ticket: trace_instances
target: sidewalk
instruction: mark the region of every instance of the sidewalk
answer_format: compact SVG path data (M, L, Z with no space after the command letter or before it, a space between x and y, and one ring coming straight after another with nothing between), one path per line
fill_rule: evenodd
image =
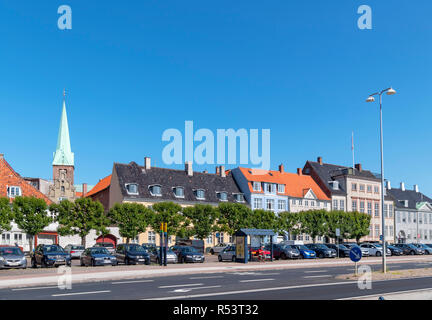
M72 283L117 280L177 275L226 272L288 269L291 268L315 268L330 266L355 265L348 259L333 261L310 260L262 262L251 262L247 264L234 263L230 262L225 263L213 262L202 264L171 264L166 267L162 267L155 265L145 266L91 267L93 268L78 267L72 268ZM36 286L57 285L59 278L63 273L57 273L62 269L47 269L50 273L38 274L15 275L1 278L0 280L0 288L7 288ZM432 262L432 259L424 258L415 258L395 257L392 259L388 259L388 263L411 262ZM379 258L369 258L362 261L359 265L364 264L379 264L382 260Z

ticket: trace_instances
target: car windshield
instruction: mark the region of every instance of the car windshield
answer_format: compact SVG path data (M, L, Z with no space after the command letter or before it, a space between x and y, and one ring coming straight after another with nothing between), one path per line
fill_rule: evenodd
M0 248L0 255L5 255L3 256L12 255L23 255L23 253L19 248L15 247L10 247L12 248Z
M64 252L63 248L59 246L55 245L47 245L49 246L44 246L43 248L44 252L48 253L53 252Z
M111 243L98 243L97 246L102 247L108 248L111 247L111 248L115 246Z
M328 249L328 247L326 245L322 244L315 244L316 247L322 249Z
M90 250L92 254L109 254L108 250L105 248L100 247L98 248L93 248Z
M382 248L382 245L377 243L373 245L377 246L375 247Z
M301 250L311 250L309 248L304 245L297 245L296 247Z
M284 249L292 249L294 248L290 245L281 245L281 248Z
M74 250L84 250L85 249L84 246L72 246L71 249Z
M348 249L345 245L339 244L338 247L339 249L344 250L348 250Z
M131 246L126 246L126 250L131 252L135 252L140 253L146 252L146 251L142 246L136 245L129 245Z
M186 247L182 248L182 251L187 252L194 253L198 253L198 251L193 247Z

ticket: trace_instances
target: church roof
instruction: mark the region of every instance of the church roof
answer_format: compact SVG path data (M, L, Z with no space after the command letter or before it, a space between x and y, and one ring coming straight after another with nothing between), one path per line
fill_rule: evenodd
M63 102L63 106L58 135L57 147L54 153L53 165L59 165L74 166L74 153L72 153L71 148L69 132L65 100Z

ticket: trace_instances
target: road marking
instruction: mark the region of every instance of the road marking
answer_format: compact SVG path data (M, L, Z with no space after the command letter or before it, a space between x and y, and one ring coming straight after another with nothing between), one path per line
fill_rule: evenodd
M280 275L280 273L263 273L260 275Z
M206 277L202 276L204 277L190 277L189 279L193 280L194 279L208 279L219 278L223 278L223 276L210 276Z
M250 279L248 280L241 280L238 282L252 282L267 281L273 281L276 279Z
M250 293L259 292L273 291L286 290L302 288L316 287L327 286L344 285L348 285L357 284L357 281L347 281L345 282L339 282L319 284L313 284L293 286L268 288L254 289L233 291L210 293L192 295L176 296L154 298L142 299L145 300L161 300L182 299L197 298L202 297L217 296L230 295Z
M46 287L34 287L24 288L20 288L12 289L12 291L21 291L32 290L36 290L49 289L58 288L58 286L50 286Z
M327 272L327 270L315 270L311 271L304 271L304 273L316 273Z
M52 297L68 296L79 295L95 294L104 293L109 293L112 291L110 290L103 290L105 291L100 291L82 292L73 293L57 294L53 294Z
M222 287L219 285L214 286L200 287L195 288L181 289L177 289L170 292L178 293L180 293L178 292L184 293L194 290L202 289L217 288Z
M302 278L318 278L327 277L331 277L331 275L317 275L315 276L305 276Z
M196 283L194 284L183 284L177 285L161 286L157 287L161 289L165 288L168 288L183 287L200 286L204 284L200 283Z
M137 280L135 281L128 281L114 282L110 283L113 285L120 284L126 284L141 283L150 282L154 282L154 280Z

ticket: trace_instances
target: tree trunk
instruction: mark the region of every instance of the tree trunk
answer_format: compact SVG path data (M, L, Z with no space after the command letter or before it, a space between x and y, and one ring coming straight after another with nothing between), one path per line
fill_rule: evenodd
M85 249L86 245L86 236L82 236L81 239L81 245L84 246Z
M30 254L33 250L33 242L34 242L33 240L34 236L30 235L29 236L29 240Z
M127 244L129 244L130 240L130 238L127 238L126 241Z

